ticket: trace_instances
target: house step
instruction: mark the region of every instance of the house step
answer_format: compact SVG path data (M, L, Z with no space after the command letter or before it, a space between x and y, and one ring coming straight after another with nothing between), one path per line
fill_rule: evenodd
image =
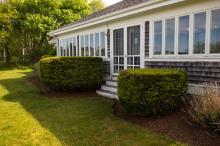
M103 90L109 91L112 92L117 93L117 87L115 86L106 85L102 85L101 88Z
M111 76L111 79L115 81L119 80L118 79L118 76Z
M112 99L118 99L117 92L117 78L119 77L115 76L110 76L112 77L106 80L106 84L101 86L101 89L96 91L96 93L104 97L106 97Z
M104 90L100 89L102 90L97 90L96 92L97 94L102 96L105 97L113 99L118 99L118 97L116 93L117 92L106 91L108 90Z
M117 81L113 80L107 80L106 83L106 85L111 86L117 87Z

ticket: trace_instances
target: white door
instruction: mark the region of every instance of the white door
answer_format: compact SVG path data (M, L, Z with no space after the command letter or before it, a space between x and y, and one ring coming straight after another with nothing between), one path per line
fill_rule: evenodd
M127 27L125 32L124 28L113 30L113 57L112 61L113 75L117 75L120 71L127 69L141 68L140 67L141 60L140 53L140 25L135 26Z
M141 63L140 54L140 25L138 25L136 26L128 27L127 30L127 55L125 56L127 60L126 69L131 69L140 68L140 61Z
M113 74L116 75L120 72L120 71L125 69L125 61L124 44L124 28L120 28L122 29L117 29L113 31L113 64L112 62L113 66Z

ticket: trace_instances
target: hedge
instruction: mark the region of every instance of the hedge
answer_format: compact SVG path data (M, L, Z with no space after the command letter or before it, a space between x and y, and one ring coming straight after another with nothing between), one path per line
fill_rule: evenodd
M135 69L133 70L127 70L121 72L118 78L118 93L119 99L125 111L129 112L135 115L143 116L152 115L161 115L170 112L175 111L182 103L182 98L186 95L187 89L187 73L182 70L158 69Z
M99 88L102 82L102 60L101 58L93 57L49 57L51 58L47 58L40 60L40 73L41 79L45 85L49 86L50 88L54 90L69 91L80 91L93 90Z

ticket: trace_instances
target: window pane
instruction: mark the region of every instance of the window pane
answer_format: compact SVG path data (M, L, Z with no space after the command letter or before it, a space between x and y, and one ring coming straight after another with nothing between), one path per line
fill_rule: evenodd
M63 40L61 40L60 43L60 56L63 56Z
M72 38L69 38L69 42L70 52L70 56L73 56L73 49Z
M76 51L76 39L77 38L73 37L73 56L77 56Z
M81 36L80 39L81 51L81 56L84 56L84 36Z
M96 33L95 36L95 52L96 56L99 56L99 33Z
M128 36L128 55L140 55L140 26L132 26L134 27L130 27L129 26L128 31L127 34L128 32L127 38Z
M210 53L220 53L220 9L212 11L211 22L211 40L210 49Z
M168 54L174 54L174 50L175 38L175 19L173 18L171 19L167 19L166 22L166 30L165 34L166 32L165 43L165 53Z
M89 56L89 36L87 34L85 37L85 56Z
M205 44L206 28L206 14L205 12L203 13L195 14L194 17L194 54L204 54L205 52Z
M154 23L154 54L156 55L160 55L162 52L162 21L158 21Z
M184 17L180 17L179 20L179 52L177 53L182 54L188 54L189 46L189 16L182 16Z
M66 56L69 56L69 39L67 37L66 42Z
M94 35L92 33L90 36L90 56L94 56Z
M113 54L117 56L120 55L124 55L124 30L122 29L117 29L119 30L114 30L113 39L113 48L114 46L113 50Z
M101 45L101 56L105 56L105 34L106 33L102 32L100 34L100 39L101 43L100 41Z

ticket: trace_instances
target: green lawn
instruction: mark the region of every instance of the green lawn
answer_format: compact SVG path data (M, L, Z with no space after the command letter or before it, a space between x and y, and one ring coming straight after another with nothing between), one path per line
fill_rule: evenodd
M0 146L23 145L27 146L31 145L48 146L66 145L81 146L161 146L181 145L175 141L165 137L154 134L138 126L125 121L116 117L112 113L112 102L98 97L74 98L69 99L64 97L60 98L49 98L42 95L36 87L27 80L27 77L30 76L32 70L28 69L24 70L12 69L9 70L5 69L0 71Z

